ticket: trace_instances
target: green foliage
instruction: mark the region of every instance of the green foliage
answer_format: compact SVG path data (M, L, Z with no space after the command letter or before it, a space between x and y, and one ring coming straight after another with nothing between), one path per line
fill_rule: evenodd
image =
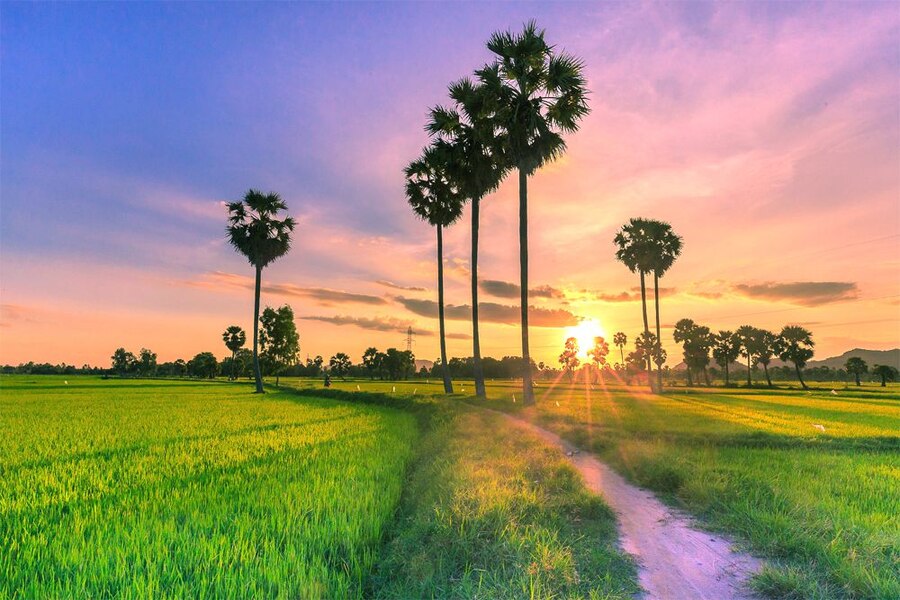
M861 357L850 357L846 362L845 367L847 372L854 375L857 387L860 385L860 376L868 372L868 365Z
M881 385L884 387L888 381L896 381L898 376L898 369L889 365L875 365L873 369L873 374L881 379Z
M120 377L135 371L137 364L137 360L133 353L127 351L123 348L117 348L111 358L112 363L111 367Z
M287 211L287 206L277 193L264 194L258 190L250 189L245 195L242 201L228 203L229 221L227 232L231 245L239 252L245 256L253 267L263 268L289 251L291 242L291 234L295 226L295 221L292 217L277 218L280 211Z
M27 376L0 379L0 575L0 597L61 598L358 598L400 497L416 431L414 417L396 411L274 392L264 400L248 395L244 385L197 382L128 381L75 378L47 377L35 382Z
M900 573L895 569L900 537L900 499L896 492L900 483L900 439L895 435L900 418L900 394L842 391L836 397L829 388L804 392L743 390L725 393L671 392L651 399L611 385L588 396L579 385L542 390L535 419L586 449L592 449L637 484L656 490L664 499L699 516L707 527L731 534L770 563L754 581L754 587L772 598L883 599L900 597ZM489 404L513 411L520 406L509 401L513 385L491 389Z
M618 547L614 516L598 497L585 492L579 477L559 453L546 447L536 437L511 429L495 415L456 410L434 427L421 443L414 475L408 482L394 530L370 581L368 595L375 598L631 598L637 590L633 563Z
M212 379L218 374L218 363L214 354L210 352L200 352L185 365L187 374L193 377L207 378Z
M259 333L259 340L261 351L261 355L277 377L284 368L296 363L300 349L299 342L299 337L294 320L294 314L292 308L288 305L283 305L277 309L266 307L259 319L261 327Z
M347 375L352 365L352 363L347 353L340 352L331 357L329 364L329 368L331 373L336 376L343 378Z

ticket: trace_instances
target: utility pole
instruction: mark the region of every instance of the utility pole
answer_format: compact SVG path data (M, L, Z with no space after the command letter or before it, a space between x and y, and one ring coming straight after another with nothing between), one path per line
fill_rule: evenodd
M406 351L411 352L412 348L414 333L410 325L407 330L406 343Z

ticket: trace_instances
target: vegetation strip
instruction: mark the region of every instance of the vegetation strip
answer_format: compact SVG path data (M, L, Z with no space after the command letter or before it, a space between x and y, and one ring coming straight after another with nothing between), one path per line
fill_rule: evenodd
M686 517L668 508L650 493L629 484L608 466L589 453L583 453L557 435L526 420L499 412L507 422L536 434L545 442L561 449L584 478L589 489L602 496L617 514L624 548L638 559L640 585L645 590L647 599L690 598L697 600L722 600L751 598L748 582L750 574L758 571L763 563L750 555L733 551L731 542L723 537L700 531L694 527Z
M423 428L396 519L366 589L366 595L375 598L631 598L638 590L634 563L618 546L615 517L601 499L585 490L580 477L561 455L537 437L505 426L502 418L443 398L328 390L327 397L405 408L418 416ZM300 390L300 394L313 395L315 390Z

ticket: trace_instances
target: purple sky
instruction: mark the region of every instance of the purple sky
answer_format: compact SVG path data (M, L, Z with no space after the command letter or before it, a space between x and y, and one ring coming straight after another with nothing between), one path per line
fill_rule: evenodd
M593 111L569 142L569 154L532 179L532 282L548 287L534 301L541 325L533 333L536 358L554 362L569 325L587 317L607 332L640 330L637 279L613 260L612 236L627 217L646 216L668 220L685 239L685 253L663 282L663 324L689 316L716 329L803 323L814 331L820 358L854 347L889 348L900 344L900 7L887 3L646 3L447 4L3 3L0 8L0 362L42 360L105 364L115 347L151 347L166 361L205 350L226 353L219 336L228 324L251 325L250 268L225 242L223 201L237 199L251 186L280 192L300 222L294 251L265 272L264 303L294 306L304 355L347 351L357 361L364 347L400 345L408 324L419 333L415 352L422 358L435 357L433 231L413 217L403 198L401 169L428 142L422 128L428 107L446 100L446 85L490 60L484 44L490 33L536 17L550 41L585 60ZM510 320L517 278L515 180L484 203L482 224L486 354L517 354L518 329ZM467 317L468 215L447 236L450 354L470 355ZM681 357L664 330L671 357Z

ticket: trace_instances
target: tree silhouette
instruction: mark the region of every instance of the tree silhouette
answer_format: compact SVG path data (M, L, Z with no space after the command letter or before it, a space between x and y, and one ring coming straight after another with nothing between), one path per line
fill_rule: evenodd
M607 363L607 357L610 351L609 346L605 339L601 336L596 336L593 341L593 345L588 354L597 369L598 375L602 372L601 370Z
M409 164L405 170L407 199L415 214L436 228L437 237L438 288L440 343L442 371L445 394L454 393L447 364L444 310L443 255L443 229L458 220L462 213L463 197L455 186L448 173L451 156L446 147L433 145L424 150L422 156Z
M725 385L730 386L729 375L729 364L735 361L739 355L740 349L740 341L733 331L723 330L713 337L713 346L712 350L714 358L719 365L724 367L725 375Z
M652 332L647 331L638 335L635 341L636 349L644 359L647 366L648 384L652 388L652 371L650 367L652 363L661 364L665 359L663 351L658 339Z
M632 273L639 272L644 330L644 334L650 334L647 312L645 275L653 270L656 257L656 248L651 239L650 232L652 226L651 221L641 218L633 218L621 228L614 238L614 242L617 246L616 259L623 263ZM650 355L647 354L648 383L652 384L652 379Z
M850 357L846 362L845 367L848 373L854 375L857 387L861 385L860 376L868 372L868 365L861 357Z
M488 98L484 86L465 78L449 86L449 95L454 104L450 109L439 106L432 109L426 130L437 139L439 144L446 144L450 152L449 175L463 198L471 201L471 250L470 269L472 305L473 348L473 365L476 397L484 399L486 395L480 345L478 305L478 252L480 221L480 203L483 197L497 188L506 171L506 164L490 117Z
M276 377L276 386L278 386L280 372L286 367L296 363L300 349L299 338L294 321L294 314L292 308L288 305L284 305L277 309L266 307L259 320L262 327L259 334L259 341L262 348L262 355L270 365Z
M627 335L623 332L618 332L614 334L613 341L615 346L619 347L623 366L625 363L624 348L627 343Z
M344 380L352 365L350 358L346 353L340 352L330 358L329 363L329 368L332 373Z
M141 348L137 361L137 367L141 376L151 376L155 374L157 367L157 354L146 348Z
M768 367L775 352L775 345L777 336L773 332L762 329L756 329L755 345L757 361L763 365L765 375L768 387L772 387L771 379L768 371Z
M875 365L872 372L876 376L881 378L881 387L886 387L886 382L888 381L895 382L898 376L898 369L889 365Z
M691 319L683 318L676 323L674 328L673 335L675 342L683 344L683 359L686 365L687 385L693 386L691 359L688 344L691 339L696 326L695 322Z
M800 326L785 326L778 336L775 342L776 352L781 360L793 362L799 382L804 389L809 389L802 377L802 370L813 355L814 344L811 332Z
M287 211L287 206L277 193L264 194L258 190L250 189L245 195L242 201L228 203L229 221L227 232L231 245L246 257L255 270L253 353L254 359L254 373L256 381L256 393L264 393L258 351L259 329L259 311L262 269L289 251L295 222L292 217L277 218L280 211Z
M519 195L520 278L523 375L523 402L526 406L534 404L528 325L528 254L527 185L528 177L545 164L561 156L566 148L562 135L577 131L579 120L588 113L586 84L581 61L566 54L557 52L544 39L544 30L538 30L535 21L529 21L521 33L497 32L490 37L486 47L495 55L495 60L475 73L486 94L487 111L490 115L492 129L496 134L507 164L518 171Z
M656 334L657 339L661 341L660 324L659 287L659 280L671 267L680 255L683 246L682 238L673 231L671 225L665 222L651 219L648 223L648 234L649 240L653 247L653 254L652 269L654 277L654 294ZM657 387L662 390L662 372L661 368L663 362L657 362ZM662 352L662 348L658 354L657 359Z
M577 338L573 337L569 337L565 342L564 350L559 356L558 361L570 378L571 382L574 378L574 371L580 364L580 360L577 356L579 350Z
M222 337L225 344L232 354L232 359L230 379L234 380L237 378L235 370L236 364L236 353L245 345L246 339L246 333L242 328L236 325L231 325L223 332Z
M369 371L370 379L374 379L374 373L378 366L378 359L379 353L376 347L369 347L364 352L362 356L362 362L365 368Z
M740 355L747 359L747 365L748 369L747 378L747 386L752 388L752 380L751 376L752 368L758 361L758 357L760 352L759 343L760 343L759 336L760 330L748 325L742 325L735 331L735 335L738 341L739 351Z
M112 364L112 368L120 377L132 372L136 368L137 360L133 353L125 350L124 348L117 348L111 358Z

